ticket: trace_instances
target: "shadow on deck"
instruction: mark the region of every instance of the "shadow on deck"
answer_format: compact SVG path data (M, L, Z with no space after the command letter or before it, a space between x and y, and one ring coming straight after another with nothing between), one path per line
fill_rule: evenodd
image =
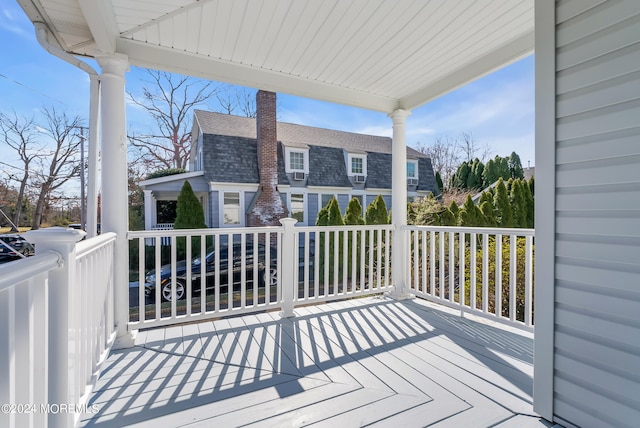
M532 411L533 336L475 321L418 299L401 301L375 297L296 308L296 318L284 319L272 312L144 331L138 334L136 347L111 353L90 402L99 412L84 415L81 424L85 426L125 426L133 424L144 426L301 426L315 424L323 426L491 426L551 426Z

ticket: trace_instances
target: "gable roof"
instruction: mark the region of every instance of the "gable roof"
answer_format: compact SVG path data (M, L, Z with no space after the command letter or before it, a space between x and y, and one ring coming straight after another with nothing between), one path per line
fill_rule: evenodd
M277 140L287 147L307 148L311 146L338 148L354 153L374 152L392 154L392 141L390 137L377 136L292 124L284 122L277 122ZM196 122L202 134L233 136L256 139L256 119L200 110L194 110L194 116ZM427 156L407 146L407 157L412 158L426 158Z

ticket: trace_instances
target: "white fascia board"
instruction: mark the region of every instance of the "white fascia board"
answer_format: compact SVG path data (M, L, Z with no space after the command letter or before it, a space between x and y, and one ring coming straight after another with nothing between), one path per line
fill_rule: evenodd
M352 191L352 187L341 187L321 186L307 186L308 191L312 192L333 193L349 193Z
M209 191L216 191L220 190L227 191L256 191L260 188L258 183L241 183L219 182L209 182Z
M389 195L392 193L391 190L392 189L373 188L365 188L366 193L369 194L378 194Z
M406 110L412 110L462 86L519 60L533 53L534 49L534 32L532 30L488 54L483 56L452 73L448 73L445 77L422 88L416 91L410 95L401 99L399 103L399 108Z
M117 38L117 52L127 55L132 65L178 73L201 78L235 84L331 102L388 113L397 109L399 104L397 99L305 79L299 77L222 60L129 39Z
M115 14L110 0L77 0L98 49L106 54L115 52L116 46L116 39L119 35Z
M158 184L175 181L182 180L204 175L204 171L195 171L193 172L189 172L161 177L145 180L139 182L139 186L143 187L145 186Z

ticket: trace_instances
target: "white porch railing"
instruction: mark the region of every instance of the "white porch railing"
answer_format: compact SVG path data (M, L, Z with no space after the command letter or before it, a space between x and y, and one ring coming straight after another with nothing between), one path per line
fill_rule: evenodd
M87 411L87 401L100 369L100 365L107 355L114 338L113 311L113 246L116 234L107 234L76 244L85 233L69 229L53 228L28 233L28 239L36 244L36 256L0 266L0 371L5 374L0 389L0 404L5 406L0 413L0 426L17 427L74 426L82 412Z
M294 306L309 303L384 292L390 289L390 246L392 226L294 227L295 221L284 218L282 227L153 231L141 231L129 232L128 238L134 242L130 249L137 252L136 277L138 281L137 305L130 305L130 328L134 329L279 308L285 316L290 316ZM169 240L169 246L161 245Z
M409 234L408 241L410 258L405 269L409 270L411 292L417 296L438 303L460 309L462 314L468 312L491 318L533 332L533 281L534 229L471 228L420 226L408 226L403 229Z

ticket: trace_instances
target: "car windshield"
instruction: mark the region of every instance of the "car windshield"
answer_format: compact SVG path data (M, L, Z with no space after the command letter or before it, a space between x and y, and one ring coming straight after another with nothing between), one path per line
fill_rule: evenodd
M213 259L215 252L215 251L210 249L208 253L206 255L206 260L210 263ZM193 265L200 265L201 263L201 258L199 257L195 258L194 258L192 262Z

